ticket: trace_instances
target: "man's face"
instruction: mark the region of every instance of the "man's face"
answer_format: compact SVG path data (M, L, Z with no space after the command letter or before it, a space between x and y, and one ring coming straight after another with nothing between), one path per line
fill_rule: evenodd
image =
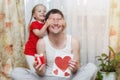
M61 15L56 13L57 14L50 14L49 18L51 21L51 25L49 27L49 32L56 34L58 34L62 32L63 32L64 26L63 25L63 21L64 21L62 16Z

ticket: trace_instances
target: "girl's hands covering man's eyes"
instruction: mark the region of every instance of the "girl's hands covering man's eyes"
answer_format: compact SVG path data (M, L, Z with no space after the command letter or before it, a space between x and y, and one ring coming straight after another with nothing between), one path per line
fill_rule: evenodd
M66 27L66 23L65 20L61 19L60 21L59 19L59 25L63 27Z
M48 27L53 24L53 21L51 19L47 19L47 21L45 23L46 26Z

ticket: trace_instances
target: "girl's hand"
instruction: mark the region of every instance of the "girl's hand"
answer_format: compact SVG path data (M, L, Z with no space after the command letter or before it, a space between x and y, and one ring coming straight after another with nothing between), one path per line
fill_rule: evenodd
M62 20L59 20L59 25L63 27L66 27L66 23L64 19L60 19Z
M47 19L47 21L45 23L46 26L48 27L53 24L53 21L51 19Z
M69 63L69 68L73 74L74 73L77 72L78 68L77 64L78 65L77 63L79 63L75 60L70 60Z
M37 74L41 76L43 76L45 72L45 65L47 64L38 64L36 63L38 62L34 63L34 67L36 71Z

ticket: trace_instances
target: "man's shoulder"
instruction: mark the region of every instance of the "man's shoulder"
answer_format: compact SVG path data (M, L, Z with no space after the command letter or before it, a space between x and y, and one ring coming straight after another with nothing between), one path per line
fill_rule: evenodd
M72 43L77 44L79 44L79 39L76 37L75 36L71 36Z
M79 39L76 37L70 34L66 34L69 38L70 40L71 38L71 42L74 46L74 44L79 44Z
M45 39L41 38L37 41L37 44L42 45L44 45L44 40Z
M45 38L46 40L48 36L47 35L45 36L44 37L39 39L37 43L40 45L44 45L45 43Z
M72 48L75 49L79 49L80 47L80 43L79 39L73 36L72 37L72 42L71 40L72 46Z

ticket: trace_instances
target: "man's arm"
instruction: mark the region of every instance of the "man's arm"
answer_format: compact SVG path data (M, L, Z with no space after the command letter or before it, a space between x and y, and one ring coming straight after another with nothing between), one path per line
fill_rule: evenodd
M78 40L75 38L73 38L72 41L72 52L74 56L73 59L77 61L78 62L77 66L80 67L80 44L79 40Z
M37 54L43 54L45 58L46 61L46 57L45 53L46 55L45 50L45 44L43 39L39 39L36 46ZM45 70L46 64L37 64L39 65L35 64L34 63L34 67L38 75L43 76L45 72Z
M69 62L70 68L70 70L74 73L79 69L80 65L80 44L78 39L77 41L77 39L72 37L72 48L73 58L74 59Z

